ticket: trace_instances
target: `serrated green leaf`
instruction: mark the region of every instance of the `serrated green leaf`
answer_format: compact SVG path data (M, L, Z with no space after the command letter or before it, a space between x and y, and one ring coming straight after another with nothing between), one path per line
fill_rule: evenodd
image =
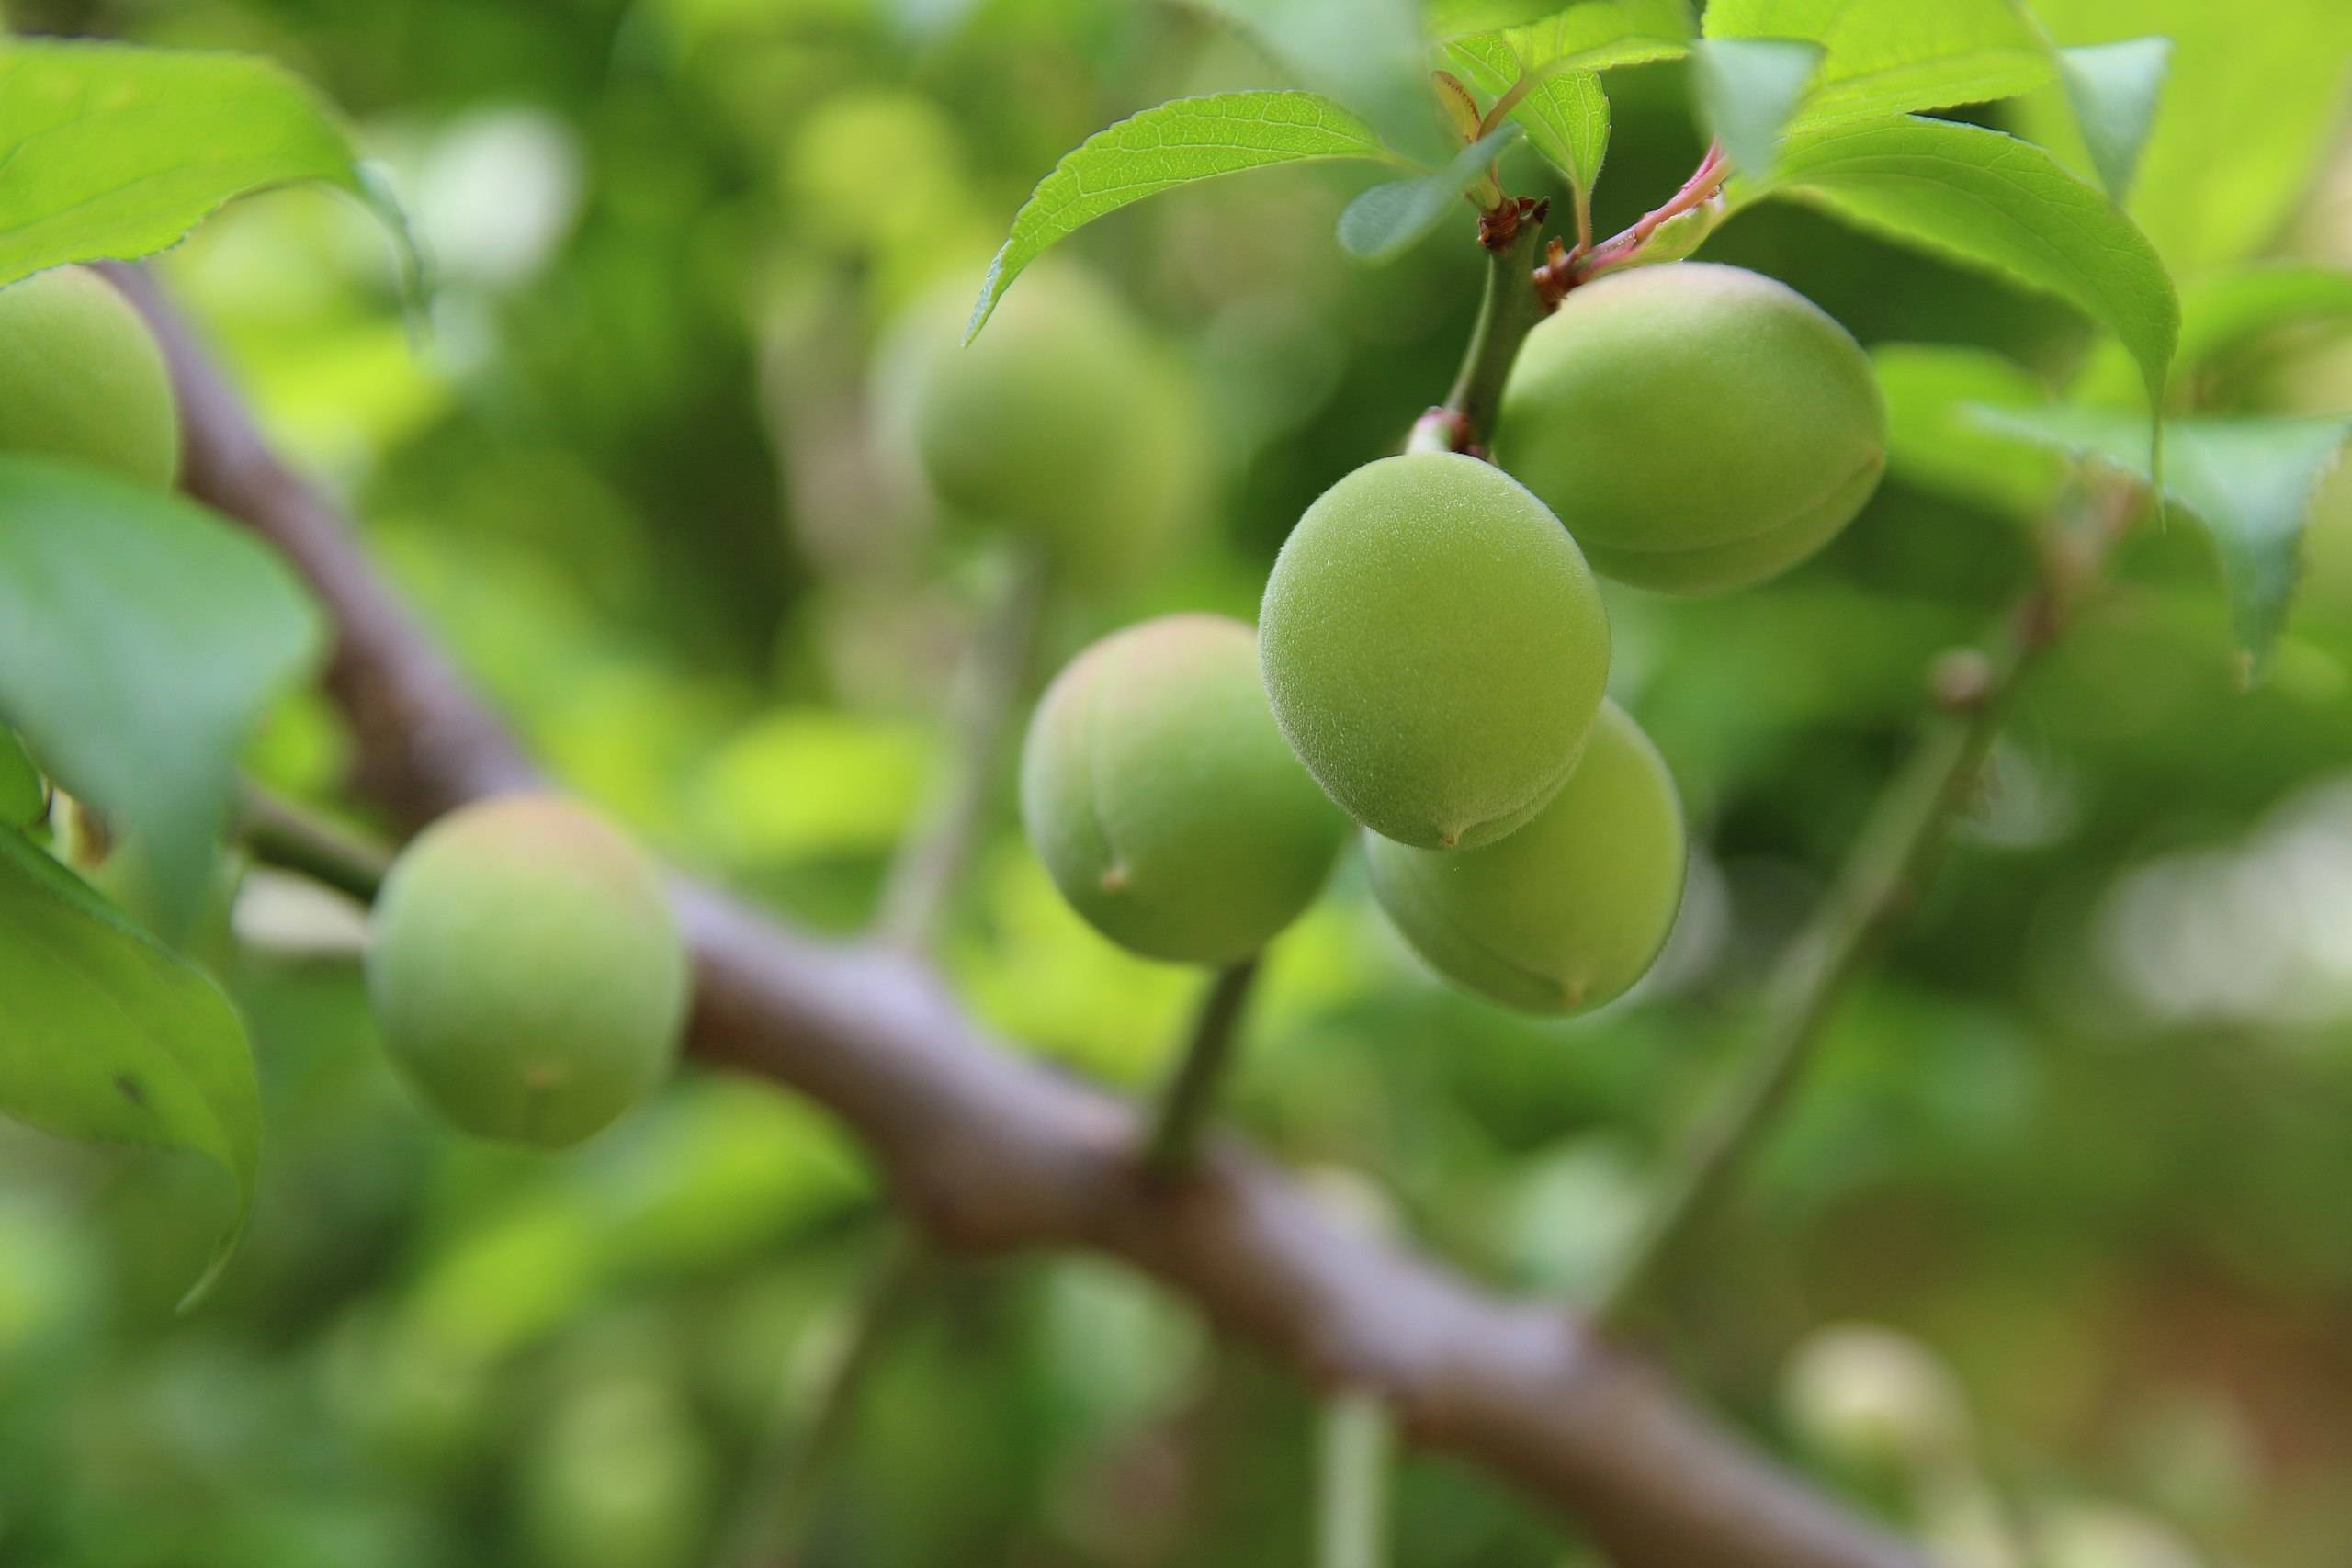
M2159 401L2178 332L2179 310L2170 278L2150 243L2104 194L2066 171L2046 151L2000 132L1956 122L1908 117L1792 135L1768 190L1796 192L1850 222L2049 292L2075 305L2121 342L2136 362L2151 408Z
M1806 40L1738 38L1701 39L1693 48L1691 82L1702 121L1721 142L1735 171L1754 179L1768 176L1774 164L1780 139L1821 62L1821 46Z
M2051 400L2046 388L2024 367L1989 350L1956 344L1892 344L1875 346L1870 353L1887 408L1889 476L1919 490L2016 516L2035 517L2043 513L2064 478L2064 464L2056 456L1984 431L1969 412L1974 407L2039 409Z
M1342 248L1360 259L1377 262L1391 258L1430 231L1502 152L1522 133L1514 122L1501 127L1460 152L1447 166L1434 174L1374 186L1361 194L1340 215L1337 234Z
M290 570L268 548L193 503L64 462L0 456L0 716L19 729L63 788L101 807L124 831L152 875L165 937L194 910L209 883L214 844L226 823L237 750L268 699L311 664L322 645L321 620Z
M46 807L46 790L39 772L15 732L0 724L0 829L21 829L39 821Z
M1186 184L1245 171L1294 163L1342 159L1398 163L1365 121L1332 100L1295 90L1235 93L1174 100L1140 112L1092 135L1056 164L1016 214L1010 233L989 265L967 333L967 340L978 333L1004 292L1031 261L1084 224L1147 197Z
M2259 672L2284 626L2300 571L2301 537L2314 491L2352 433L2352 414L2312 417L2188 418L2165 422L2165 499L2197 517L2214 541L2229 592L2234 634L2252 671ZM2075 405L2056 405L2031 412L1980 409L1973 415L1986 430L2103 464L2148 483L2143 422L2129 414Z
M1825 49L1817 82L1791 120L1791 130L1810 130L1908 112L2007 98L2041 85L2053 74L2047 49L2028 20L2007 0L1710 0L1702 24L1706 38L1811 39Z
M305 84L268 61L233 54L153 50L93 42L0 39L0 286L62 263L106 258L132 259L174 245L209 214L236 197L295 182L321 182L350 192L384 216L406 246L406 228L379 182L364 167L345 130Z
M225 998L201 973L135 930L74 876L13 829L0 829L0 1111L33 1127L62 1136L190 1154L218 1165L234 1182L237 1201L205 1274L187 1293L191 1302L208 1288L230 1256L250 1201L259 1142L260 1109L251 1055L241 1023Z
M2178 407L2188 389L2219 359L2274 332L2302 325L2352 325L2352 273L2306 262L2259 262L2210 274L2184 287L2180 293L2181 326L2171 378L2171 400ZM2134 378L2132 365L2119 345L2104 342L2082 372L2072 396L2094 403L2117 403L2131 396Z
M1201 0L1205 8L1228 19L1255 39L1302 85L1332 98L1376 128L1386 144L1420 162L1435 164L1449 151L1431 109L1427 85L1428 49L1418 0L1353 0L1335 5L1329 0Z
M2172 46L2169 39L2153 37L2059 50L2056 56L2063 84L2092 164L2104 187L2120 202L2127 193L2143 149L2155 124L2158 103L2169 64Z
M1535 83L1511 112L1537 150L1569 183L1580 206L1588 201L1605 157L1611 126L1610 107L1597 73L1615 67L1678 57L1687 50L1691 26L1683 0L1592 0L1563 9L1555 2L1541 19L1528 25L1454 39L1446 46L1449 57L1477 87L1498 98L1529 77Z

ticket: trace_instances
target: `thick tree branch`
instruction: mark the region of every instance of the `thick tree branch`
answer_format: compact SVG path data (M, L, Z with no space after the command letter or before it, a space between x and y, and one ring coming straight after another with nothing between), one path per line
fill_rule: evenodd
M1924 1558L1827 1503L1698 1414L1648 1369L1549 1303L1499 1298L1393 1246L1337 1229L1284 1174L1241 1145L1214 1139L1188 1180L1153 1182L1136 1156L1137 1121L1129 1106L1000 1046L978 1031L925 966L899 953L828 944L793 931L722 893L680 882L676 897L701 965L690 1047L700 1058L776 1079L827 1105L863 1136L909 1212L941 1243L971 1251L1082 1245L1123 1258L1326 1389L1347 1384L1383 1396L1408 1437L1480 1464L1559 1510L1624 1568L1923 1568ZM309 580L340 630L327 684L354 728L359 791L409 829L471 798L533 781L520 751L379 581L334 505L277 462L236 397L144 278L124 277L166 341L186 415L188 490L277 544Z

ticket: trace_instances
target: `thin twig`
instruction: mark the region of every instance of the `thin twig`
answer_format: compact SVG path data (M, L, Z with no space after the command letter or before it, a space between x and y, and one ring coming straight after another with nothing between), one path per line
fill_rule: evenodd
M796 1397L798 1388L786 1388L772 1426L757 1445L746 1475L746 1486L713 1558L714 1568L760 1568L791 1560L791 1551L808 1523L808 1516L854 1432L862 1395L895 1332L928 1292L941 1264L929 1248L902 1236L875 1266L853 1309L843 1335L805 1406Z
M258 862L300 874L365 903L372 903L390 863L390 852L255 784L247 781L239 789L234 836Z
M990 600L957 671L950 705L952 750L920 822L905 841L887 875L873 930L876 941L902 951L918 953L928 948L978 840L998 765L1026 679L1046 581L1044 557L1034 549L1013 547L999 563Z
M1667 1179L1647 1219L1593 1305L1594 1319L1604 1328L1623 1329L1639 1313L1685 1242L1706 1223L1779 1117L1826 1034L1825 1026L1853 976L1923 888L2014 701L2023 676L2054 642L2075 604L2139 510L2140 494L2120 486L2087 502L2080 522L2055 522L2048 531L2064 543L2054 556L2073 563L2067 574L2037 584L2009 616L1980 684L1962 711L1932 719L1905 766L1884 787L1818 911L1792 942L1761 1006L1762 1021L1739 1055L1727 1087L1671 1157Z
M1143 1159L1147 1172L1162 1180L1180 1175L1190 1167L1238 1043L1239 1022L1261 961L1254 955L1220 970L1208 985L1171 1077L1160 1099L1145 1139Z
M1317 1568L1381 1568L1386 1559L1388 1482L1394 1436L1388 1412L1377 1399L1358 1390L1341 1390L1326 1400L1318 1417Z

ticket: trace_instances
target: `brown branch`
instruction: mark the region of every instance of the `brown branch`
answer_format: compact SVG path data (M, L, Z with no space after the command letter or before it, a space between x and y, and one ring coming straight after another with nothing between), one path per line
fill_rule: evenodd
M774 1078L828 1106L864 1137L906 1209L943 1245L971 1251L1084 1246L1125 1258L1321 1387L1355 1386L1385 1398L1408 1438L1478 1463L1559 1511L1625 1568L1924 1568L1924 1557L1832 1506L1699 1415L1646 1366L1547 1303L1500 1298L1392 1245L1337 1229L1283 1172L1238 1144L1215 1139L1185 1181L1153 1182L1136 1157L1137 1120L1128 1105L1001 1046L978 1032L928 968L903 954L820 942L718 892L681 882L676 897L701 965L690 1047L703 1060ZM150 284L124 278L164 334L186 412L188 490L277 544L302 571L341 629L327 684L352 724L358 757L356 788L406 827L535 776L520 752L377 577L336 508L276 461L238 399Z

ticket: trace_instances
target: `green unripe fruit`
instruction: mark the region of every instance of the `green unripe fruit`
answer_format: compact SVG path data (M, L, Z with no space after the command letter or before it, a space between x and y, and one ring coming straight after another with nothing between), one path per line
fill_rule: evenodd
M1259 635L1265 686L1283 732L1313 777L1347 813L1387 840L1429 848L1472 847L1507 835L1553 795L1574 764L1605 691L1611 641L1598 587L1568 531L1535 496L1496 467L1462 455L1418 454L1374 461L1342 479L1309 507L1283 546L1267 583Z
M1572 291L1558 311L1530 333L1506 388L1493 444L1496 459L1567 518L1592 566L1608 576L1642 587L1688 594L1727 591L1765 580L1815 552L1849 522L1874 491L1885 462L1884 405L1867 356L1840 324L1786 286L1739 267L1680 262L1615 273Z
M1021 785L1023 818L1035 852L1067 900L1105 936L1147 957L1204 964L1226 964L1256 952L1303 911L1322 886L1346 835L1346 823L1303 771L1277 730L1261 686L1255 640L1248 626L1221 616L1189 614L1161 617L1117 632L1089 648L1056 678L1036 712L1024 744Z
M176 405L163 352L137 309L101 276L82 267L62 266L0 288L0 452L59 457L100 466L158 489L169 489L177 471L179 434Z
M1508 839L1475 850L1443 853L1373 840L1367 852L1375 897L1398 930L1430 964L1445 976L1499 1003L1533 1013L1562 1013L1595 1008L1624 993L1651 966L1672 928L1685 882L1686 842L1678 794L1663 761L1636 724L1613 704L1606 704L1576 769L1550 802Z
M392 867L377 903L366 969L386 1048L424 1098L458 1127L486 1137L554 1147L573 1144L612 1122L662 1078L673 1058L689 996L689 963L655 867L633 843L597 816L568 802L539 795L513 795L468 806L435 823L413 841Z
M960 288L913 310L883 356L876 420L913 460L939 501L957 513L1035 537L1064 567L1113 571L1148 557L1174 527L1202 511L1207 465L1204 421L1191 389L1158 352L1120 300L1073 267L1035 269L1006 295L977 339L964 344L971 300Z

